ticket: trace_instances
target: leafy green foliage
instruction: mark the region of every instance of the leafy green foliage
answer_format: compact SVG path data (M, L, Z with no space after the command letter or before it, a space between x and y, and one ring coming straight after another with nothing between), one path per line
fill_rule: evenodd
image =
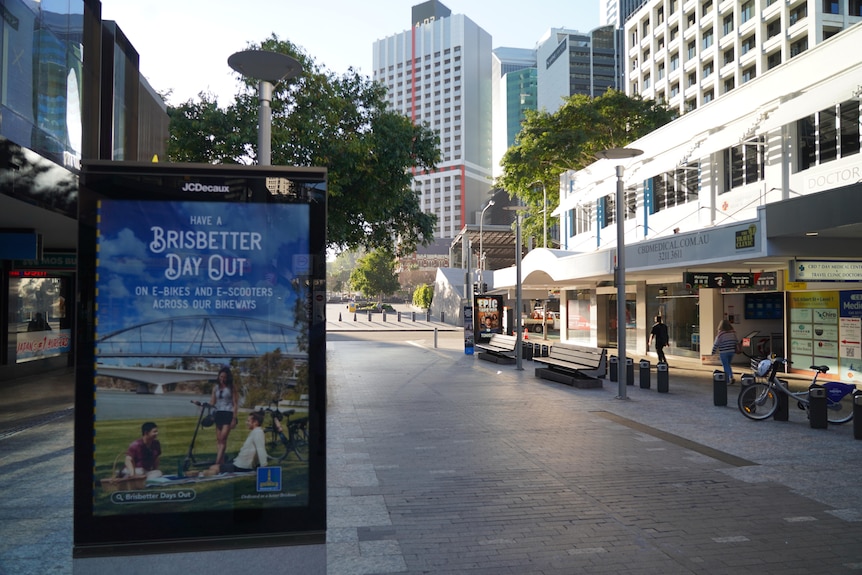
M542 111L528 111L515 145L508 149L501 162L504 172L495 185L508 191L511 197L519 197L530 210L523 221L522 228L525 238L531 236L541 238L543 233L543 198L546 191L549 209L559 204L559 176L567 170L580 170L594 162L596 153L611 148L623 147L672 120L675 114L663 105L636 97L630 97L621 92L610 90L603 95L595 98L577 94L568 98L561 108L552 114Z
M370 250L384 248L397 253L411 253L417 245L432 242L436 217L422 211L418 194L412 188L412 170L432 170L440 158L436 135L430 128L415 125L406 117L389 109L385 101L385 88L352 69L340 76L322 68L300 48L273 35L259 45L248 47L291 55L303 65L302 75L275 85L272 100L272 165L321 166L328 169L328 244L339 251L362 246ZM170 110L171 133L168 151L171 161L214 163L248 163L256 158L258 103L256 81L243 79L243 87L232 103L222 110L212 96L200 93L198 102L190 101Z
M400 287L397 274L395 272L395 257L389 250L374 250L358 260L356 268L350 274L350 284L353 289L360 292L367 297L376 297L379 302L383 296L395 293Z
M414 292L412 301L413 305L422 309L426 309L430 308L433 298L433 286L427 284L419 285Z

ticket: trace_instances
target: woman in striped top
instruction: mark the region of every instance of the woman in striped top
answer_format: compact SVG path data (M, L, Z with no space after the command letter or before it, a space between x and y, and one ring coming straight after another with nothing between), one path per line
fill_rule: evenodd
M724 369L727 384L729 385L735 382L733 375L731 364L733 358L737 351L738 339L731 323L725 319L719 323L715 340L712 350L712 354L719 353L721 362Z

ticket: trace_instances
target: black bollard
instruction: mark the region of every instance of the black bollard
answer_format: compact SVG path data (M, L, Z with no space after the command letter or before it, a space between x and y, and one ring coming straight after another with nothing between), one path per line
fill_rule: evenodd
M650 389L651 385L651 363L647 360L641 360L639 363L640 389Z
M810 427L814 429L826 429L828 426L827 411L827 397L825 387L815 384L809 387L809 419Z
M713 373L713 386L714 406L727 406L727 387L726 376L724 372L716 369Z
M665 362L659 362L656 367L657 371L657 393L669 393L669 379L668 364Z
M777 408L772 418L776 421L789 421L789 402L788 397L786 394L779 392L772 392L777 394Z
M857 390L853 395L853 421L854 439L862 439L862 391Z

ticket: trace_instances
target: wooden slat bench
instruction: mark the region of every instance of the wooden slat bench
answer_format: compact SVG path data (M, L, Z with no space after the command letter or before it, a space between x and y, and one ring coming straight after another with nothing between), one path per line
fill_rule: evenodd
M602 387L601 378L605 377L607 370L607 350L602 348L595 348L571 344L557 343L551 347L548 357L534 358L534 362L546 364L546 367L536 367L535 375L541 378L559 382L581 388L597 388Z
M493 334L488 343L479 343L475 344L475 348L479 349L478 357L481 359L503 364L510 364L516 362L515 349L517 340L516 336L500 334Z

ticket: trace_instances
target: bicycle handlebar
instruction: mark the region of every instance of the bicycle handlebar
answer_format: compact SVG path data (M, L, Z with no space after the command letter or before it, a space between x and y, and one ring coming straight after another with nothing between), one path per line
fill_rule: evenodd
M201 402L197 400L190 400L190 402L200 407L213 407L212 405L206 402Z

